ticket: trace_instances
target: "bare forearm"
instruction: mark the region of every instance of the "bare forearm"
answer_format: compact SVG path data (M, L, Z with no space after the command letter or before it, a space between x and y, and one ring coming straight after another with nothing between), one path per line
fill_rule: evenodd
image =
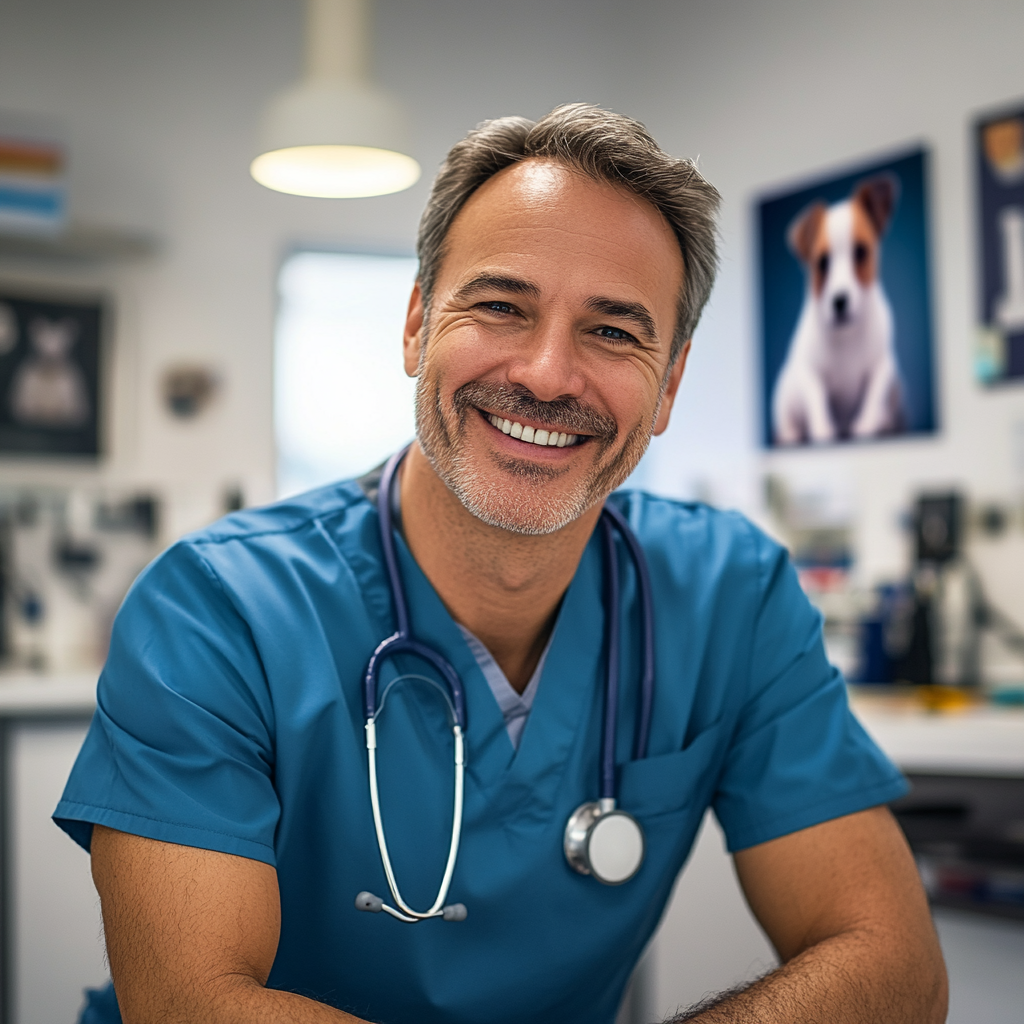
M360 1019L317 1001L293 993L264 988L253 978L242 976L230 976L203 986L202 990L191 989L172 996L165 992L163 998L148 1000L130 1007L121 1006L125 1024L194 1024L197 1020L207 1024L364 1024Z
M924 951L915 955L879 942L872 934L853 932L830 938L813 946L748 987L702 1003L671 1019L667 1024L692 1021L696 1024L827 1024L875 1024L883 1019L888 1024L941 1024L945 1020L947 992L944 968Z

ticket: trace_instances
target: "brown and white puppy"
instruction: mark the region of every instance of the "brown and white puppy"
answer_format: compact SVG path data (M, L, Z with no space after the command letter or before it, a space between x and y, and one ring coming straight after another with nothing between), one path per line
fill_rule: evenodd
M849 199L830 206L818 201L802 212L789 227L788 242L805 268L807 282L804 305L773 395L773 431L777 444L823 443L843 439L873 437L905 430L902 386L893 343L893 315L879 278L881 238L889 224L898 193L898 181L891 175L881 175L859 182Z

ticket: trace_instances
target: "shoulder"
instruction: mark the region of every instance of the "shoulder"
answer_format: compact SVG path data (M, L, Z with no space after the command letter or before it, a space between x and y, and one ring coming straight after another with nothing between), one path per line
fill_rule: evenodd
M676 500L653 495L639 490L622 490L614 493L610 498L623 513L637 536L649 560L660 561L693 571L699 567L718 574L740 572L749 579L752 574L765 581L786 560L787 554L784 548L738 511L717 509L703 503Z
M284 584L286 579L302 573L304 567L323 567L325 561L337 565L346 547L365 545L368 529L375 535L372 507L356 480L336 483L262 507L235 512L174 542L141 574L132 590L196 589L211 591L222 590L237 594L261 588L261 583Z
M356 480L344 480L264 506L232 513L218 520L209 526L186 535L178 543L206 550L222 545L234 543L250 544L303 532L325 521L336 522L352 509L369 504L363 491Z

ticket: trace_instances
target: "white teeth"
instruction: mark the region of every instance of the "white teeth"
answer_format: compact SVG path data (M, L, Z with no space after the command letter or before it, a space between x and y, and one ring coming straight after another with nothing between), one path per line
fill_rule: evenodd
M488 421L497 429L525 442L545 446L569 447L575 445L579 439L578 435L526 426L493 414L487 414Z

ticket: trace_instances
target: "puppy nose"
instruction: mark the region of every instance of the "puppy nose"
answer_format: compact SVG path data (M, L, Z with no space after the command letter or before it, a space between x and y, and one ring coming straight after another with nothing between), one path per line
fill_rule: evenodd
M845 293L840 293L833 297L833 308L835 317L839 322L844 321L847 317L849 309L849 296Z

